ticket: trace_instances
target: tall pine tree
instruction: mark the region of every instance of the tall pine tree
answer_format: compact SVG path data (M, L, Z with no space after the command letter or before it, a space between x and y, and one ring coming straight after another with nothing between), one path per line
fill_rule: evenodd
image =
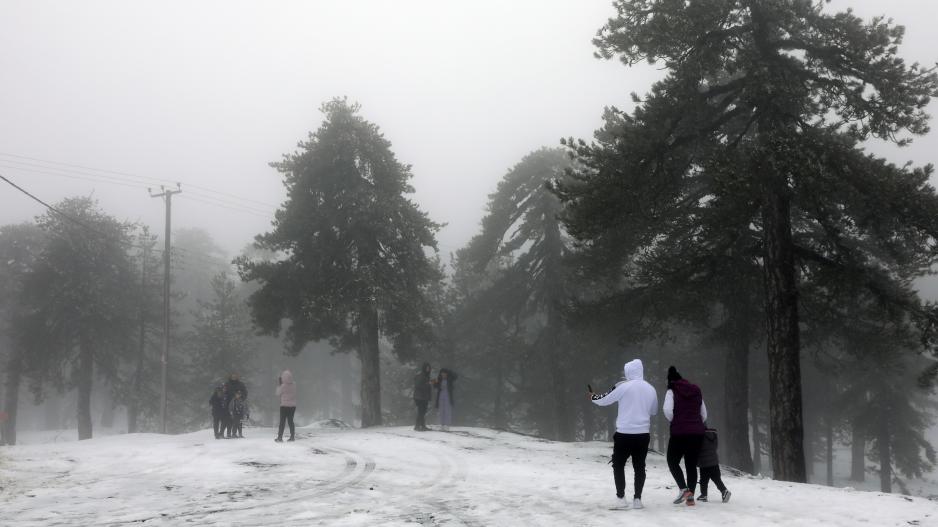
M938 78L932 71L906 64L897 56L904 29L880 18L867 23L849 13L826 14L822 3L805 0L697 0L689 3L666 0L618 0L617 15L602 28L595 42L602 57L619 57L627 64L648 61L663 63L669 72L632 116L611 109L595 146L580 144L580 160L587 166L578 188L568 187L565 197L571 201L571 231L596 243L622 237L653 247L668 221L694 225L698 214L717 206L722 198L739 210L728 232L740 232L743 226L756 225L760 238L770 390L771 451L775 478L805 482L801 389L796 230L805 222L824 235L808 254L843 255L843 238L875 235L875 241L888 246L888 231L919 237L918 252L930 253L927 237L938 232L929 215L935 194L921 179L929 171L875 170L857 154L857 141L873 136L902 143L901 133L921 134L928 130L925 107L938 87ZM629 230L619 211L643 218L643 231L626 235L609 233ZM711 251L726 251L726 243L715 243ZM874 201L874 216L868 216L870 200ZM888 218L876 225L872 217Z
M340 350L356 349L362 364L361 397L363 427L381 425L379 339L381 335L389 339L396 353L403 358L413 356L416 344L432 335L428 323L433 307L426 288L442 276L426 250L436 250L435 233L439 228L407 195L412 193L410 168L398 161L378 127L359 116L359 106L337 98L323 105L324 122L295 153L272 165L283 174L288 197L276 214L273 231L257 236L255 246L284 256L276 261L237 260L244 281L257 281L262 285L250 298L253 317L260 329L269 334L279 334L283 318L290 321L285 333L292 352L297 354L307 342L329 339Z

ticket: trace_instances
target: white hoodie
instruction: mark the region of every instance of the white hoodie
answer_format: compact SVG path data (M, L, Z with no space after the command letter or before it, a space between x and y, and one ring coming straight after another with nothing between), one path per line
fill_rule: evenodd
M592 402L600 406L608 406L618 401L618 414L616 422L616 432L624 434L644 434L650 432L650 417L657 414L658 398L655 389L643 379L643 366L640 359L636 359L624 364L625 381L620 382L611 390L603 394L592 394Z

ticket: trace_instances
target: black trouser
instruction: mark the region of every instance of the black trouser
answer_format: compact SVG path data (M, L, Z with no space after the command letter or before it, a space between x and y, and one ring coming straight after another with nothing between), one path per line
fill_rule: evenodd
M292 407L280 406L280 415L278 435L278 439L282 439L285 427L285 423L289 423L290 435L291 439L294 438L295 432L294 416L296 408Z
M213 424L214 434L216 438L221 437L225 430L225 425L223 416L213 415Z
M415 399L415 403L417 407L416 423L415 427L419 429L426 428L425 419L428 407L429 400L419 400Z
M719 465L715 465L713 466L700 468L700 494L706 497L708 489L708 484L711 479L714 482L721 494L726 491L726 487L722 481Z
M616 432L614 436L614 447L612 461L614 478L617 497L623 498L625 490L625 475L624 468L627 461L631 456L634 475L634 498L641 499L642 492L646 476L645 468L650 439L650 434L624 434Z
M233 417L231 420L230 431L231 429L231 437L235 437L242 436L242 422L240 418Z
M687 489L694 493L697 482L697 460L704 435L699 435L672 435L669 440L667 451L667 462L672 475L679 489ZM681 470L680 463L683 458L687 476L686 483L684 475Z

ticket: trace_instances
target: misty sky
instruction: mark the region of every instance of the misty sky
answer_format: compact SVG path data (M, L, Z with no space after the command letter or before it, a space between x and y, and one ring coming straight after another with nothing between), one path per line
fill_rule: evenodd
M163 204L147 195L148 182L125 175L52 165L33 158L182 183L184 193L174 203L174 227L204 227L232 254L269 226L272 211L285 195L278 173L268 166L321 124L320 104L333 96L346 96L362 104L362 115L380 126L402 162L413 165L415 197L435 221L449 223L438 238L444 254L459 248L477 229L489 194L506 171L531 149L557 145L561 136L590 138L605 105L631 107L629 92L644 92L661 73L648 65L629 69L616 62L593 59L592 36L614 12L610 0L414 1L192 2L58 1L0 1L0 172L50 203L69 196L93 194L105 210L121 219L139 220L162 231ZM938 36L931 27L938 18L938 3L933 0L833 0L831 8L853 7L864 17L885 13L908 27L903 57L931 65L938 59ZM901 150L874 144L871 148L897 162L927 163L938 157L938 131ZM44 209L4 184L0 188L0 224L29 220Z

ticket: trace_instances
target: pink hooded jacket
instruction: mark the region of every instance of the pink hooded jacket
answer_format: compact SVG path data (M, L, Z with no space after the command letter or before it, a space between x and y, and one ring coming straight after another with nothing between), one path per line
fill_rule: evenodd
M280 397L280 406L289 407L296 407L297 402L296 397L296 386L292 374L289 370L284 370L280 377L281 383L277 388L276 392Z

